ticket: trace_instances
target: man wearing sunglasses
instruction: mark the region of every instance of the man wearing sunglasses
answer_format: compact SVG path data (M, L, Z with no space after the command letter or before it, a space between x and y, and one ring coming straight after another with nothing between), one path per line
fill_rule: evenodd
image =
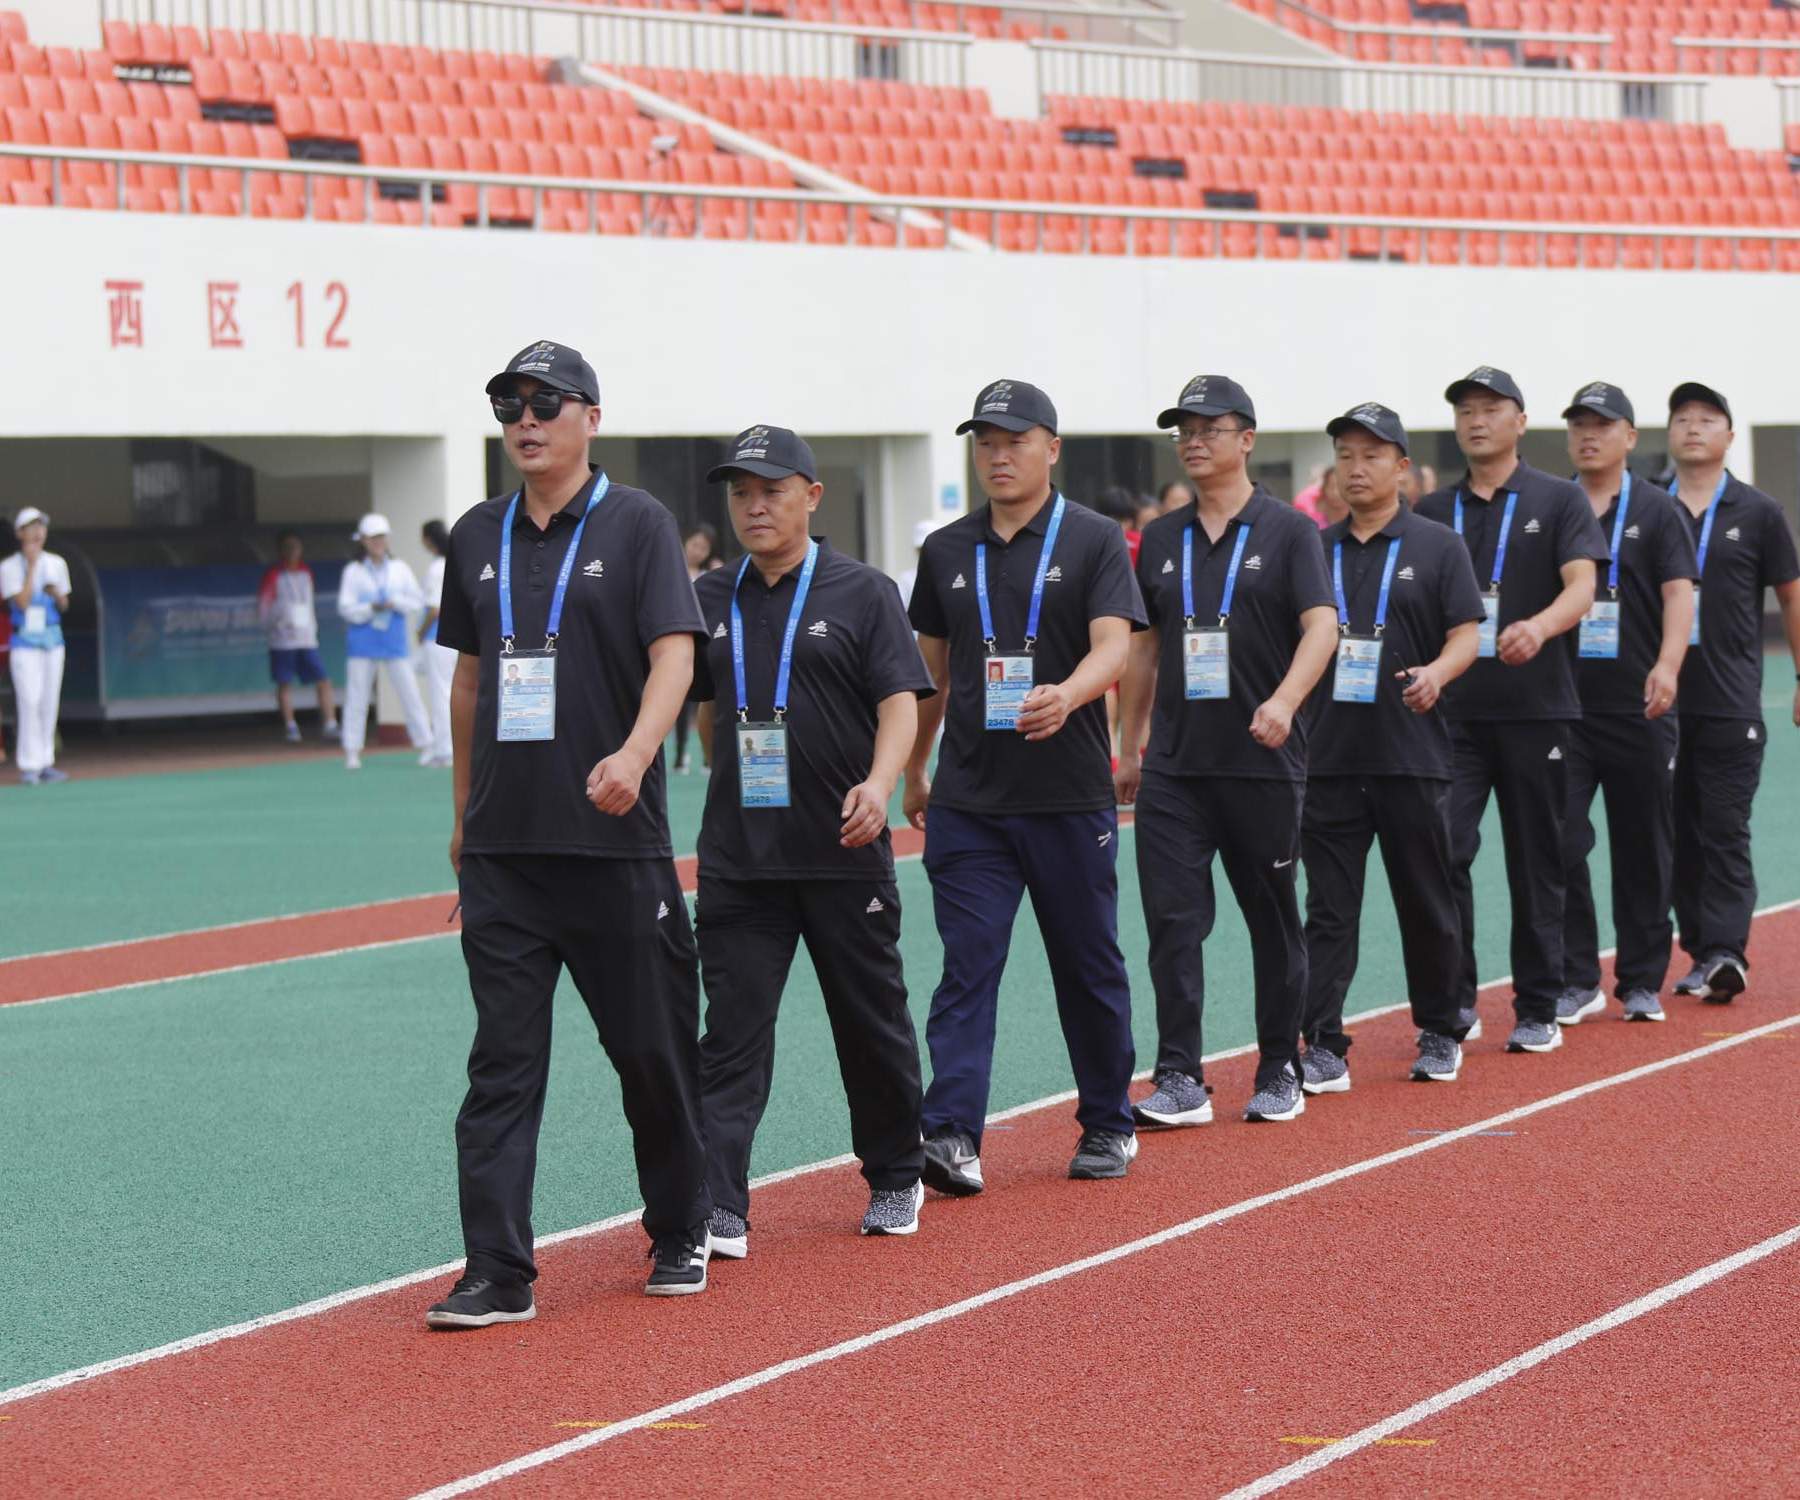
M705 634L672 515L652 497L592 469L587 455L601 418L596 374L575 349L543 341L524 350L486 387L522 488L474 507L454 526L447 551L438 640L459 653L451 695L455 824L449 854L460 879L462 938L477 1018L467 1095L457 1121L460 1199L467 1258L464 1276L426 1315L430 1327L470 1328L534 1317L531 1194L548 1069L553 992L565 967L581 993L619 1078L653 1250L648 1295L681 1295L705 1290L709 1207L698 1099L698 992L695 945L672 859L661 748L691 681L696 638Z
M1336 643L1336 614L1315 524L1251 479L1246 466L1256 441L1256 412L1248 392L1224 375L1191 379L1157 425L1174 429L1179 454L1198 499L1157 518L1144 531L1136 572L1152 625L1135 639L1121 690L1121 752L1114 783L1120 803L1137 803L1136 844L1160 1034L1154 1091L1133 1109L1139 1123L1157 1128L1210 1123L1213 1111L1202 1076L1203 946L1216 918L1211 866L1218 855L1249 929L1253 956L1259 1061L1246 1119L1287 1122L1304 1112L1298 1045L1307 985L1307 958L1296 888L1306 764L1305 728L1298 713L1329 663Z

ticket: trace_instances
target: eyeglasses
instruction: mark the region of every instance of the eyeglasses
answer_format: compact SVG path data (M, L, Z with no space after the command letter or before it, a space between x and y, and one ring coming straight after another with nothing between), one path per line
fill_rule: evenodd
M1221 437L1249 430L1242 425L1209 425L1205 426L1182 426L1171 434L1171 441L1180 447L1195 443L1209 445Z
M490 398L495 417L503 425L512 425L522 420L527 404L538 421L547 422L557 419L566 401L574 401L583 405L587 404L584 398L559 390L541 389L527 399L518 395L494 396Z

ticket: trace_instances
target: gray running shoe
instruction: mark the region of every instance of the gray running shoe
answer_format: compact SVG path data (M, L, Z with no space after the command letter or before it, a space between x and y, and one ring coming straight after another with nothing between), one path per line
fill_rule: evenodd
M1506 1051L1515 1053L1522 1052L1543 1053L1555 1050L1562 1045L1561 1028L1555 1022L1531 1021L1520 1021L1514 1028L1506 1044Z
M1245 1119L1252 1122L1290 1122L1306 1110L1305 1097L1292 1065L1283 1063L1278 1071L1271 1071L1264 1080L1259 1082L1246 1108Z
M1079 1180L1099 1180L1123 1178L1127 1173L1129 1163L1139 1154L1136 1134L1122 1134L1099 1129L1084 1130L1069 1169L1069 1178Z
M711 1239L711 1254L716 1257L740 1260L747 1258L747 1223L745 1219L726 1209L714 1207L708 1222L708 1229Z
M954 1196L972 1196L980 1193L984 1187L980 1158L973 1137L946 1126L923 1140L924 1157L923 1180L926 1185L942 1193Z
M1674 993L1678 995L1698 996L1706 992L1707 986L1703 964L1697 963L1674 985Z
M1326 1047L1308 1047L1302 1058L1301 1084L1303 1091L1310 1095L1349 1092L1351 1087L1351 1079L1346 1059Z
M1452 1036L1423 1031L1419 1037L1419 1055L1412 1068L1411 1077L1413 1081L1429 1082L1433 1081L1446 1082L1455 1081L1459 1075L1462 1058L1461 1047Z
M1203 1125L1212 1122L1213 1113L1208 1090L1204 1085L1184 1073L1174 1070L1163 1070L1155 1074L1155 1092L1133 1106L1133 1116L1138 1124L1154 1128L1166 1128Z
M908 1188L895 1190L876 1189L871 1192L870 1204L861 1224L861 1234L867 1236L909 1236L918 1232L919 1214L926 1194L921 1180Z
M1636 989L1627 992L1622 1001L1624 1014L1623 1018L1628 1021L1661 1022L1665 1020L1665 1014L1657 994L1645 989Z
M1463 1039L1464 1043L1479 1039L1482 1034L1482 1024L1478 1011L1473 1007L1460 1009L1458 1013L1458 1024L1465 1032ZM1416 1042L1422 1043L1427 1033L1421 1030L1416 1037Z
M1709 959L1705 967L1704 980L1706 991L1703 997L1708 1004L1728 1004L1745 990L1747 964L1730 955L1722 954ZM46 780L52 773L44 772Z
M1587 1018L1603 1013L1605 1007L1604 992L1598 988L1590 990L1574 987L1565 989L1558 998L1555 1019L1560 1025L1567 1026L1577 1025Z

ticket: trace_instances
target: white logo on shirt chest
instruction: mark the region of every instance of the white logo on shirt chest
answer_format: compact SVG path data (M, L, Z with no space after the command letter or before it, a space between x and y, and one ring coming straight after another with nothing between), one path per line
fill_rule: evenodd
M1399 581L1413 581L1414 577L1414 569L1409 565L1397 571L1396 577Z
M1260 555L1256 554L1246 558L1243 564L1243 568L1247 571L1260 571L1262 567Z
M821 619L812 623L808 628L808 635L815 638L824 638L828 636L828 626L825 620Z
M1058 582L1062 580L1062 571L1059 565L1054 565L1047 570L1045 577L1046 583L1053 582Z
M599 578L603 576L604 570L603 560L595 559L584 566L582 570L584 576L592 578Z
M492 564L485 565L479 576L479 581L492 581L496 576L496 571Z
M1624 533L1624 537L1628 539L1638 539L1640 535L1640 528L1635 524L1627 527Z
M1174 573L1174 567L1172 559L1166 559L1161 570L1164 575Z
M966 588L964 575L958 573L950 586L953 590Z
M728 633L725 623L721 621L717 626L713 634L713 638L718 639L722 639L727 637Z
M1523 529L1526 534L1535 534L1541 531L1541 524L1537 518L1530 518Z
M1741 539L1739 528L1734 526L1725 533L1726 540L1733 541L1737 541Z

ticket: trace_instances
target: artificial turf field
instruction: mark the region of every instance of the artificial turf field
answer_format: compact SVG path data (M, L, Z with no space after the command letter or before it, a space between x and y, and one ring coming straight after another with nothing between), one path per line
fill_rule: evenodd
M458 1257L452 1124L472 1020L457 944L446 936L0 1010L0 1139L6 1142L0 1248L14 1285L0 1329L0 1390ZM447 890L447 777L398 754L373 757L358 777L329 760L0 790L0 826L14 871L0 926L0 959ZM540 1163L535 1226L541 1235L630 1211L638 1202L615 1089L580 1001L564 986ZM815 983L802 953L782 1009L774 1098L758 1141L755 1171L770 1174L847 1150L847 1117ZM1003 996L992 1108L1007 1109L1068 1088L1068 1073L1040 946L1023 911ZM1800 898L1800 732L1790 726L1786 663L1771 658L1766 697L1770 744L1755 824L1762 906ZM1208 948L1209 1052L1251 1042L1248 942L1221 880L1220 923ZM1390 1004L1403 994L1391 912L1376 872L1352 1011ZM906 960L920 1027L939 963L926 881L917 860L900 865ZM1121 937L1133 979L1141 1067L1150 1061L1154 1032L1130 832L1121 849ZM1492 979L1506 972L1506 891L1494 829L1478 864L1480 973ZM692 849L704 781L670 778L676 850ZM1756 996L1783 978L1759 971L1733 1025L1754 1024ZM1217 1098L1222 1119L1241 1107L1242 1079L1233 1079ZM1065 1108L1050 1115L1063 1154L1076 1134ZM1594 877L1606 935L1606 865L1597 860ZM1329 1127L1312 1114L1296 1128L1317 1138Z

